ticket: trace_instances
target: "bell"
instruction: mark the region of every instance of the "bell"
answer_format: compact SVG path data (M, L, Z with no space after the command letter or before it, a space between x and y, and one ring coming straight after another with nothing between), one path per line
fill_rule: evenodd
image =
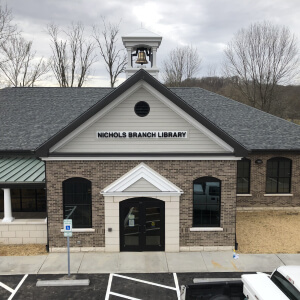
M144 51L140 51L139 53L138 51L138 57L136 61L136 64L142 64L140 65L147 64L148 64L148 61L146 59L146 55Z

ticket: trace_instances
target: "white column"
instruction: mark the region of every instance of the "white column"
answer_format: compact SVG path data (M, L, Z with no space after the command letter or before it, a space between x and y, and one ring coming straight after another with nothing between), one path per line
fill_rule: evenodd
M127 47L126 50L127 48L128 58L127 68L132 68L131 63L131 57L132 51L131 47Z
M153 57L152 67L155 68L156 68L156 56L157 48L153 47L152 49Z
M4 194L4 217L2 221L3 222L11 222L15 219L12 216L11 196L10 190L9 188L3 188Z

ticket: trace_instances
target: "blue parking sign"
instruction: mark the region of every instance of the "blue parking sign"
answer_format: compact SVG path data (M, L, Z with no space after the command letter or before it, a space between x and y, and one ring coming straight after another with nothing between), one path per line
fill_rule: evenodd
M64 236L67 237L72 237L72 219L64 219Z

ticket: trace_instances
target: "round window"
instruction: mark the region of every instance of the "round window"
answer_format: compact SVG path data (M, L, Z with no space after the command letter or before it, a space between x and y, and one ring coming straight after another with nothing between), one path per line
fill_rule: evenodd
M134 110L137 116L138 115L140 117L144 117L148 115L150 111L150 107L148 103L143 101L139 101L141 102L136 103Z

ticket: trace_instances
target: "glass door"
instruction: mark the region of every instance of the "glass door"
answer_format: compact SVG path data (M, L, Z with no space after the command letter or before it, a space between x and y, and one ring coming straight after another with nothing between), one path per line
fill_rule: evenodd
M124 248L129 249L136 250L138 251L140 243L140 214L139 205L137 205L132 203L130 204L125 206L123 210L123 222L122 226L123 224L123 240Z
M149 198L136 198L123 201L120 204L120 251L164 251L165 235L164 222L165 211L164 206L164 202L162 201Z
M164 241L163 243L164 232L162 232L162 230L164 226L162 226L163 221L162 218L162 208L160 205L153 203L149 202L151 203L145 203L145 243L145 249L150 251L153 250L163 248L163 247Z

